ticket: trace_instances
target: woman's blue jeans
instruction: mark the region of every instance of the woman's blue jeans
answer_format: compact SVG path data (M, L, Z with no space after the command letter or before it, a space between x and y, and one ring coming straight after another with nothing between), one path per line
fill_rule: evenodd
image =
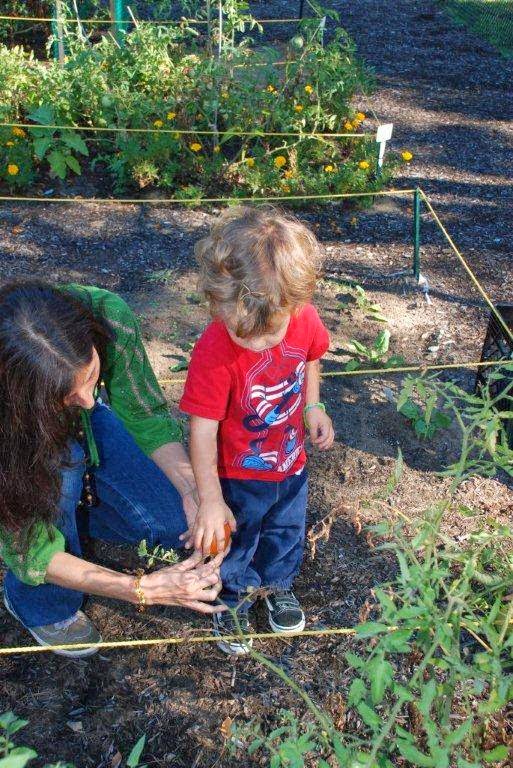
M97 404L92 413L91 421L100 456L101 466L93 471L100 504L87 510L87 531L91 537L114 543L137 544L145 538L149 546L160 544L167 548L182 547L179 537L187 528L180 495L157 465L140 450L122 423L105 404ZM50 584L31 586L21 582L10 570L4 578L4 590L8 603L25 626L34 627L55 623L71 617L82 605L84 593ZM83 449L75 441L71 446L72 465L62 471L62 488L59 509L61 514L55 525L64 535L67 553L82 557L77 510L82 491L82 480L85 469Z

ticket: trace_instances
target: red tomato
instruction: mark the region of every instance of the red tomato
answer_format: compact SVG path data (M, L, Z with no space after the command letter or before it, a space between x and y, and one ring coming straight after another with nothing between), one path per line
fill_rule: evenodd
M224 544L224 549L223 551L227 549L231 541L231 529L228 523L225 521L224 528L225 541ZM216 536L215 538L215 534L211 542L210 549L210 555L214 557L218 554L219 551Z

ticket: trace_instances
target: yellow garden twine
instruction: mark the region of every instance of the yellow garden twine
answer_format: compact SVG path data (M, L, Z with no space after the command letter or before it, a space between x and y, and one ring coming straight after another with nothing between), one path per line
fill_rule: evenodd
M401 366L388 368L362 369L351 371L341 370L337 371L321 372L321 378L344 376L348 377L353 376L363 376L393 374L409 372L420 372L448 370L461 368L498 367L504 366L509 362L513 365L513 360L491 360L489 361L466 361L454 363ZM183 384L187 380L184 378L179 379L162 379L158 381L159 385Z
M91 132L136 133L185 134L225 136L265 138L266 137L285 137L309 139L352 138L375 140L375 135L366 133L329 133L287 132L243 131L228 129L223 130L201 129L192 128L188 129L156 128L120 127L116 126L110 127L56 124L43 125L32 123L5 122L0 124L0 128L16 128L46 130L71 130Z
M412 189L386 190L372 192L348 193L329 193L295 196L294 195L233 197L207 198L138 198L93 198L71 197L46 198L42 196L32 197L8 196L0 196L0 202L27 202L60 203L137 204L166 204L170 203L187 204L213 203L256 202L288 201L299 200L324 200L381 196L393 196L410 195L415 191Z

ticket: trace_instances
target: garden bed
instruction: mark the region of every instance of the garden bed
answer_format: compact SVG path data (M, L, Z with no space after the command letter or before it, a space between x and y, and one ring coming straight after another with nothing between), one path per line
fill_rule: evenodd
M272 724L280 707L301 711L289 690L253 661L228 662L213 646L185 646L103 652L88 662L70 662L50 656L12 657L3 661L2 706L32 720L24 738L48 760L58 757L83 765L110 766L118 748L124 755L140 733L149 735L146 758L153 765L233 765L219 727L227 717L245 721L253 717ZM364 614L373 586L394 576L395 560L391 554L376 552L374 541L361 526L378 518L358 504L383 488L394 466L399 444L406 462L403 479L395 494L394 504L412 516L444 497L449 482L435 474L457 455L459 436L453 428L426 442L418 439L393 402L401 381L400 373L381 376L325 379L322 393L335 422L338 441L329 456L311 453L309 519L310 526L335 509L341 511L328 543L319 542L315 560L307 558L296 588L308 613L309 627L351 626ZM208 319L196 293L192 246L216 214L157 206L151 208L87 205L63 209L55 203L32 207L12 206L2 212L3 280L30 274L57 280L79 280L120 291L139 314L152 363L161 378L180 378L184 374L169 370L188 355L188 347ZM433 228L424 222L423 271L431 283L430 304L409 279L384 280L384 274L411 265L411 211L406 201L385 200L371 210L359 214L336 207L300 214L324 242L327 271L316 300L333 339L324 370L341 369L344 359L338 352L352 337L370 343L384 324L369 319L353 302L342 279L354 278L364 286L369 303L379 303L391 334L390 351L413 363L478 359L488 314ZM260 644L339 722L346 721L337 691L347 678L343 653L356 645L353 639L315 639ZM141 619L130 608L95 598L88 601L87 610L107 639L141 638L204 632L209 624L185 612L154 609ZM512 492L502 479L478 479L466 482L458 493L459 501L506 523L513 512ZM94 555L109 566L134 567L137 558L130 551L95 544ZM2 644L15 645L29 640L4 612L0 617ZM475 521L450 514L444 522L444 530L464 540ZM460 370L450 376L467 390L473 386L473 372ZM174 413L182 385L165 386ZM267 630L261 609L255 623L258 630ZM499 287L489 281L491 292Z

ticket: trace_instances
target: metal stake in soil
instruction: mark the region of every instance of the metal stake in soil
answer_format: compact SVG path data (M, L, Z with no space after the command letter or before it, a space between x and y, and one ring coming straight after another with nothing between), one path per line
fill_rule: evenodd
M417 187L414 192L413 203L413 241L414 245L413 262L413 275L418 282L420 278L420 223L421 201L420 191Z

